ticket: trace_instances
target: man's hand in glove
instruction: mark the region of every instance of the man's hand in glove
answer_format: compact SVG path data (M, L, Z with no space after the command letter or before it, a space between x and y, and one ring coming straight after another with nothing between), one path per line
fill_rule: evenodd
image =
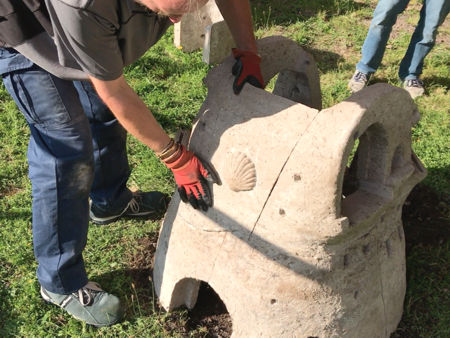
M232 73L235 77L233 84L233 90L236 95L240 93L245 83L248 83L256 87L260 88L264 88L264 83L261 72L260 68L261 58L257 54L250 51L246 51L234 48L231 50L236 61L232 69Z
M170 170L171 169L178 187L178 191L183 202L187 203L188 202L196 209L200 208L205 211L213 204L212 194L207 181L215 183L215 181L212 174L205 167L201 160L197 157L192 152L187 150L183 145L175 143L171 140L172 146L168 150L167 155L158 155Z

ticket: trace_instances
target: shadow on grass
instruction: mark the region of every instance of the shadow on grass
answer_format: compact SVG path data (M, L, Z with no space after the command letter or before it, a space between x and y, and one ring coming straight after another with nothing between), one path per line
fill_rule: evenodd
M438 85L442 87L443 87L444 90L449 90L450 88L450 78L446 77L430 76L432 77L424 77L423 79L426 87L429 87L434 85Z
M407 286L403 317L396 331L392 334L391 338L398 338L421 337L425 332L429 336L441 336L445 318L439 311L445 311L445 307L438 295L445 295L448 284L448 272L450 265L448 258L448 252L450 241L450 195L445 193L438 193L424 184L418 184L408 197L403 208L403 219L406 244L406 256Z
M408 197L403 208L403 218L406 243L406 250L408 255L415 246L439 246L443 243L450 240L450 228L449 224L450 220L450 195L445 193L437 193L429 187L423 184L418 184L412 191Z
M320 73L325 74L331 71L336 71L341 63L345 61L344 57L336 53L324 50L314 49L316 48L310 48L307 46L303 46L304 49L313 56L314 60L315 60ZM349 65L348 68L353 69L354 67ZM343 71L348 70L347 68Z

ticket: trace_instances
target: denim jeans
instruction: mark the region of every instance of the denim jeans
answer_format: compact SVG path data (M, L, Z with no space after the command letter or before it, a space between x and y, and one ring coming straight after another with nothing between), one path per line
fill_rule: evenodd
M32 183L32 220L34 252L38 262L37 277L43 288L55 293L68 294L84 286L88 281L83 261L82 252L86 244L88 225L88 196L98 206L113 211L123 209L131 198L131 193L125 186L130 173L126 151L126 132L99 98L90 83L61 80L42 69L11 49L0 49L0 72L5 86L27 121L31 132L27 155L29 166L29 177Z
M423 63L424 59L434 46L436 37L437 29L444 21L450 9L450 0L424 0L420 15L419 21L411 38L408 48L404 57L401 62L398 75L401 80L405 80L418 78L422 74ZM374 73L378 68L381 63L389 36L399 14L403 12L408 4L410 0L380 0L374 12L372 21L366 38L362 48L362 57L356 68L360 71L366 74Z

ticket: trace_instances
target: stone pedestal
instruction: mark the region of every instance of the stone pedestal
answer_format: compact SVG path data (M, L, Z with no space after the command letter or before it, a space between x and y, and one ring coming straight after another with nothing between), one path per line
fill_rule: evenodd
M388 337L395 329L401 317L405 290L405 244L401 218L402 206L412 187L425 177L426 171L411 149L411 125L419 119L416 106L404 90L383 83L370 86L339 104L324 110L318 110L257 88L246 85L239 96L233 94L231 69L234 60L228 57L223 64L211 70L206 79L208 97L200 110L188 147L214 166L222 181L222 185L213 185L214 207L204 213L180 202L179 196L175 194L168 209L160 235L155 258L154 285L162 306L168 310L184 305L191 309L195 304L201 280L209 283L224 303L232 319L233 337ZM313 90L315 79L312 60L291 58L286 51L295 48L288 39L272 37L259 41L264 79L268 80L279 72L288 71L281 93L293 93L288 88L300 87L289 81L299 81L310 90L309 97L321 96ZM352 191L343 193L343 186L350 182L343 176L346 171L354 174ZM346 168L356 140L359 145L350 170Z

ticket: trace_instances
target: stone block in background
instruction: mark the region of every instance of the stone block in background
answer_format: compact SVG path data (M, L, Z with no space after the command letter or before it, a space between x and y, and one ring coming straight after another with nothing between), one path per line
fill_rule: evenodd
M223 18L214 0L210 0L206 5L202 7L197 11L185 14L179 23L174 24L174 43L176 47L181 47L183 51L191 52L204 46L205 34L205 28L215 22L223 20Z
M205 28L205 37L203 49L203 61L210 65L221 63L225 58L231 54L231 49L235 47L235 43L227 24L224 20L215 22Z

